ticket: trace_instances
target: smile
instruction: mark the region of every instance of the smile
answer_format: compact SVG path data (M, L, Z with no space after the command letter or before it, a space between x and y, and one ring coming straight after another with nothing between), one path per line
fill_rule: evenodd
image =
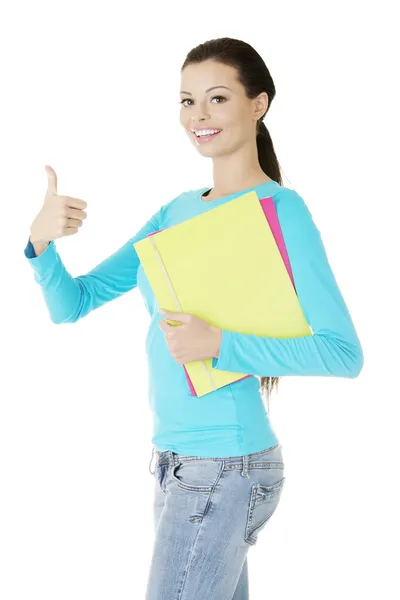
M213 139L220 134L222 130L215 130L215 132L211 133L202 133L199 135L194 132L193 134L198 142L199 143L205 143Z

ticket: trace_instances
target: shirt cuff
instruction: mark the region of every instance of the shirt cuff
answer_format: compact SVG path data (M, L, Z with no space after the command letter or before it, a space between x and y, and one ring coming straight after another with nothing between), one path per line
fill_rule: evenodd
M219 358L213 357L212 360L212 367L221 370L230 371L229 366L229 357L230 357L232 341L234 332L228 330L222 329L222 337L219 352Z
M39 275L43 275L49 268L53 267L56 260L56 250L55 245L53 240L49 243L45 250L38 256L35 255L34 248L29 238L28 242L24 250L25 255L35 272Z

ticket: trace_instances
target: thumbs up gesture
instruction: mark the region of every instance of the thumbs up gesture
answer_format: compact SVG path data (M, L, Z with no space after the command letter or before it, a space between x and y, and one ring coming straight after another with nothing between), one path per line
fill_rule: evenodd
M87 207L87 203L83 200L68 196L58 194L57 189L57 176L54 170L50 166L46 165L47 181L47 189L43 206L34 220L31 226L31 242L38 242L44 241L49 242L58 238L78 233L79 229L82 225L82 220L86 219L87 215L83 209Z

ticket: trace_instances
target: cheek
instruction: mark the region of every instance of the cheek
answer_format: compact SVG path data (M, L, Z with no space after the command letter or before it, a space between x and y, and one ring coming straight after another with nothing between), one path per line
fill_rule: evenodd
M190 118L189 120L187 116L180 116L180 124L184 131L191 140L192 138L192 134L190 130L191 124Z
M187 115L181 110L179 116L179 120L181 125L184 126L187 124L188 120Z

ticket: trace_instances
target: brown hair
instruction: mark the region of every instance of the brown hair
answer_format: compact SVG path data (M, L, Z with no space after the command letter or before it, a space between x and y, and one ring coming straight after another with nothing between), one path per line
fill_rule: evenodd
M238 75L238 79L244 87L248 99L255 99L261 92L266 92L268 96L268 107L266 113L258 120L256 138L259 163L262 169L268 177L282 185L282 179L280 167L277 159L271 137L263 121L265 115L269 109L276 92L273 80L264 61L254 48L246 42L236 39L224 37L207 41L193 48L187 55L182 67L181 71L187 66L194 63L200 63L210 59L236 68ZM262 397L266 399L269 412L269 402L272 390L278 391L279 377L260 376L260 390Z

